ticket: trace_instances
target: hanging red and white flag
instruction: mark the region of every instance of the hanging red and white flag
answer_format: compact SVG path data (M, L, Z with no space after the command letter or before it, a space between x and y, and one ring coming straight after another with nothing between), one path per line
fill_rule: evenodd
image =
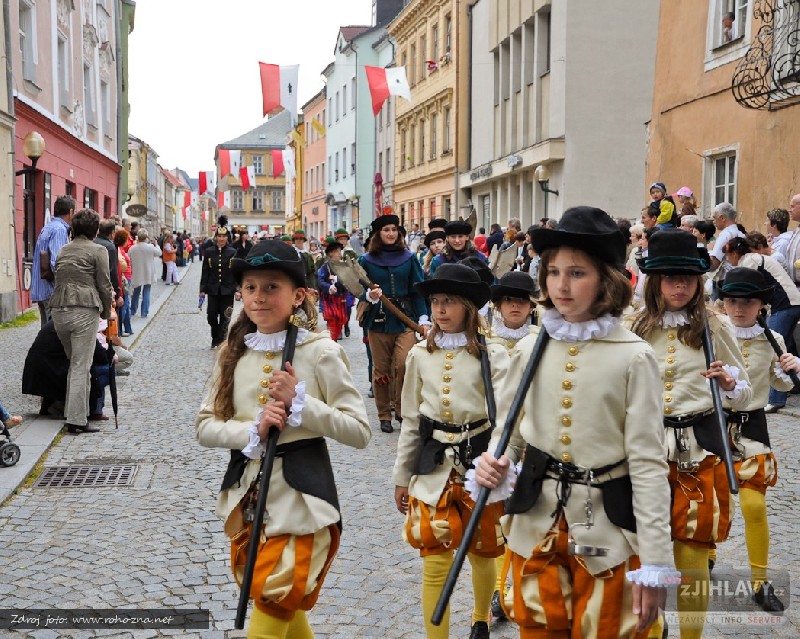
M219 149L220 176L224 177L228 175L232 175L237 176L241 167L241 151L237 150Z
M188 208L184 207L182 209L182 217L185 222L187 219L187 209Z
M263 107L263 115L265 116L278 107L282 107L290 113L292 125L297 121L297 91L299 71L299 65L283 66L259 62Z
M405 67L382 68L378 67L364 66L366 74L372 101L374 116L379 113L385 100L391 95L400 96L411 102L411 93L406 74Z
M296 174L295 167L295 154L293 148L289 147L282 150L282 157L285 175L287 179L294 178Z
M187 207L191 206L192 200L192 193L189 191L185 191L184 194L184 209Z
M208 220L208 213L210 213L206 210L203 210L202 213L201 218L204 222Z
M202 196L208 192L213 192L216 190L216 171L203 171L199 173L199 192Z
M248 190L251 186L255 187L255 169L254 165L250 165L252 166L241 167L239 173L243 190Z
M217 205L218 209L225 207L230 207L231 204L230 199L230 193L225 191L217 191Z
M277 177L284 173L284 169L283 150L271 150L272 166L272 176Z

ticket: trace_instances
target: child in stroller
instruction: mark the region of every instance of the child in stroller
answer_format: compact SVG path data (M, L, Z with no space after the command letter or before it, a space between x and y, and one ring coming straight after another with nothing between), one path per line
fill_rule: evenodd
M20 456L20 450L18 446L11 441L9 428L18 425L22 422L22 417L18 415L10 415L0 403L0 422L3 426L0 430L0 437L5 438L0 445L0 466L8 467L16 464Z

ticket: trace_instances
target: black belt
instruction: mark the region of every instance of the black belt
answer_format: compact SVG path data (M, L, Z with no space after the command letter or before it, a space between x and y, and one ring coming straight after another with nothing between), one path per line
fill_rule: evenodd
M625 462L625 458L617 462L593 469L583 468L570 463L564 462L550 456L547 462L547 471L558 475L558 485L556 489L556 496L558 501L558 505L551 515L552 518L557 514L559 510L565 508L570 496L573 483L581 483L585 484L592 478L606 473Z
M743 424L753 421L761 421L766 419L764 410L763 408L751 411L740 411L726 410L726 418L728 423Z
M694 413L687 415L673 418L673 417L663 417L663 423L665 427L674 428L689 428L694 426L702 421L710 415L714 414L714 408L698 413Z
M771 447L766 416L763 408L751 411L726 411L727 424L738 426L741 434L742 435L765 445Z
M486 424L488 420L484 418L479 420L464 424L460 424L440 422L429 418L421 414L420 419L420 426L426 426L448 433L459 433L470 432L479 428Z

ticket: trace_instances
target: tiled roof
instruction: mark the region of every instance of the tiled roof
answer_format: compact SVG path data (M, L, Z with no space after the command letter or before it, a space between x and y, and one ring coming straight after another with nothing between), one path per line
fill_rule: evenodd
M237 149L262 148L268 147L281 148L285 147L288 133L291 129L290 114L286 111L282 111L251 131L218 145L218 148Z
M162 172L166 178L169 183L174 187L180 188L184 186L181 180L170 170L162 168Z
M345 41L349 42L356 37L360 35L364 32L372 28L371 25L361 26L352 25L350 26L346 26L340 27L340 31L345 40Z

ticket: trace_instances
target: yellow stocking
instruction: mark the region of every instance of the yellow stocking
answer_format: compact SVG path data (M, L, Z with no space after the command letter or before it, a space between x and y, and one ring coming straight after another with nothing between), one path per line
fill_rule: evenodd
M717 553L716 548L713 548L708 551L708 559L713 562L716 563L717 557Z
M681 639L701 639L703 631L703 621L708 605L710 575L708 569L708 548L704 547L693 546L679 541L673 541L675 566L682 574L682 582L679 587L677 601Z
M754 591L760 589L767 576L767 572L769 545L769 528L764 494L752 489L744 488L740 492L740 503L745 525L745 537L751 570L751 578Z
M648 632L647 639L660 639L662 638L664 623L664 617L662 613L660 613L656 621L650 628Z
M495 566L497 578L494 588L495 591L499 591L502 599L508 589L507 585L503 577L503 571L505 560L505 554L509 552L506 546L505 553L495 559Z
M481 557L472 553L468 553L468 557L472 568L472 575L474 606L472 616L472 623L483 621L488 623L490 610L490 606L495 584L496 562L495 558L487 558Z
M247 639L287 639L287 632L292 622L287 621L283 621L264 612L253 606L250 622L247 633Z
M449 604L446 610L441 624L437 627L430 622L453 560L453 552L447 552L443 554L430 555L423 557L422 606L427 639L449 639L449 621L450 609ZM494 582L493 577L490 585Z

